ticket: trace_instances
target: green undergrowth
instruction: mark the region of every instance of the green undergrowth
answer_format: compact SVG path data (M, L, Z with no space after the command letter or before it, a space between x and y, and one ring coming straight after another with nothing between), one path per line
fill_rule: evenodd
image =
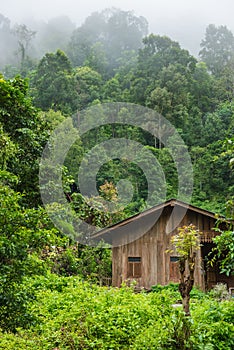
M159 288L152 293L134 293L133 289L125 286L119 289L115 288L102 287L82 281L76 277L60 277L51 274L35 279L28 279L25 283L31 290L36 292L36 298L30 306L30 311L33 321L28 329L18 328L16 334L0 332L0 349L9 350L22 350L26 349L35 350L51 350L56 348L60 350L99 349L109 350L142 349L181 349L230 350L234 348L234 305L233 301L217 301L208 296L194 298L192 305L192 318L185 318L181 309L172 307L175 291L171 291L172 287L165 288Z
M177 283L171 283L165 286L159 285L155 285L151 287L152 291L158 293L164 291L165 291L170 295L171 301L172 299L174 303L181 302L182 302L181 295L180 295L178 287L180 285ZM190 294L191 302L193 302L198 299L200 300L208 297L206 296L209 296L198 288L194 287L191 292Z

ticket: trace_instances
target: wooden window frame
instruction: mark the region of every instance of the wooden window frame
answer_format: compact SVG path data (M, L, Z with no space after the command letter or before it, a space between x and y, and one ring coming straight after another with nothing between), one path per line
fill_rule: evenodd
M127 274L127 278L140 278L142 275L142 264L141 257L137 256L138 257L130 256L129 258L128 256Z

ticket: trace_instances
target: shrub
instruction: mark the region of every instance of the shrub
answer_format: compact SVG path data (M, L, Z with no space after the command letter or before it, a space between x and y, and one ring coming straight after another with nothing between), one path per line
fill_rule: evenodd
M29 329L18 328L16 334L0 333L0 349L28 350L51 350L57 348L64 350L89 350L93 349L114 350L139 350L143 349L172 350L231 350L234 346L234 301L219 302L208 296L201 299L195 298L191 306L192 317L185 317L181 309L172 308L173 299L170 294L174 292L175 285L165 288L157 286L158 290L152 293L143 292L135 294L132 288L125 286L119 289L115 288L100 287L94 284L83 282L77 277L70 277L58 276L49 273L45 276L40 276L36 279L30 278L24 281L26 289L31 289L37 297L31 305L30 314L34 321Z
M214 298L220 301L223 300L230 300L231 298L231 296L228 291L227 288L226 284L220 283L218 283L218 284L214 286L214 288L210 291L210 295Z

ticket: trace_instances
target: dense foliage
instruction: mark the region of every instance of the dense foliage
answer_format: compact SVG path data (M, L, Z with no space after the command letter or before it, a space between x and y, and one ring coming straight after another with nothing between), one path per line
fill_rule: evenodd
M171 306L179 297L178 292L154 286L154 293L133 294L132 288L123 287L119 290L100 286L109 284L111 276L111 251L101 245L93 248L74 241L70 222L64 229L65 235L55 228L42 204L39 188L39 160L45 145L57 125L66 120L68 129L79 125L80 112L91 105L101 109L101 104L107 102L128 102L148 107L160 113L174 125L187 146L193 166L194 177L193 204L214 212L227 213L230 225L228 230L215 239L216 247L214 251L224 273L233 274L233 197L234 65L234 35L224 26L209 25L201 44L200 59L195 58L178 43L167 37L148 33L148 20L131 12L114 9L108 9L89 16L81 26L77 27L65 16L42 23L37 23L31 28L24 24L12 26L9 19L0 14L0 47L3 54L0 59L0 179L0 349L156 349L234 349L233 301L215 301L214 294L207 296L197 291L191 291L191 318L185 319L182 310ZM62 172L64 196L71 204L77 218L100 227L104 227L145 209L148 189L147 179L138 165L119 156L101 165L96 177L98 192L88 203L79 190L77 171L84 155L96 145L113 137L130 139L138 142L158 160L165 176L167 198L177 197L178 188L177 171L169 149L149 133L131 125L109 125L88 131L72 145L65 159ZM124 208L118 203L118 183L127 178L133 189L132 201ZM111 216L103 200L114 202L119 210ZM59 203L54 203L50 208L56 216L60 209ZM106 151L100 147L91 154L97 158ZM142 151L140 155L142 164L150 164ZM61 141L67 138L66 130L61 135ZM49 172L61 171L52 166ZM83 175L89 180L91 171ZM87 115L87 125L93 116ZM93 202L99 210L92 209ZM62 141L59 150L63 152Z
M28 279L25 283L32 290L36 290L37 301L31 304L30 312L34 318L33 325L27 330L19 328L16 335L1 333L0 349L17 349L48 350L57 348L62 349L169 349L209 349L218 350L223 349L228 350L233 348L234 330L233 319L234 313L233 302L216 300L198 291L193 291L192 306L192 319L184 317L181 307L173 307L177 296L174 290L179 286L171 286L171 288L155 288L155 292L135 294L132 288L126 287L119 289L100 287L81 282L78 278L58 277L51 275L35 279Z

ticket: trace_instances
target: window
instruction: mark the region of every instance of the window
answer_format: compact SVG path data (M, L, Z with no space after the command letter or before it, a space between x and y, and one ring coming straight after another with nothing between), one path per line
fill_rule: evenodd
M127 274L127 278L137 278L141 277L141 257L128 257L128 265Z
M179 257L177 256L170 256L170 261L173 262L177 262L179 259Z

